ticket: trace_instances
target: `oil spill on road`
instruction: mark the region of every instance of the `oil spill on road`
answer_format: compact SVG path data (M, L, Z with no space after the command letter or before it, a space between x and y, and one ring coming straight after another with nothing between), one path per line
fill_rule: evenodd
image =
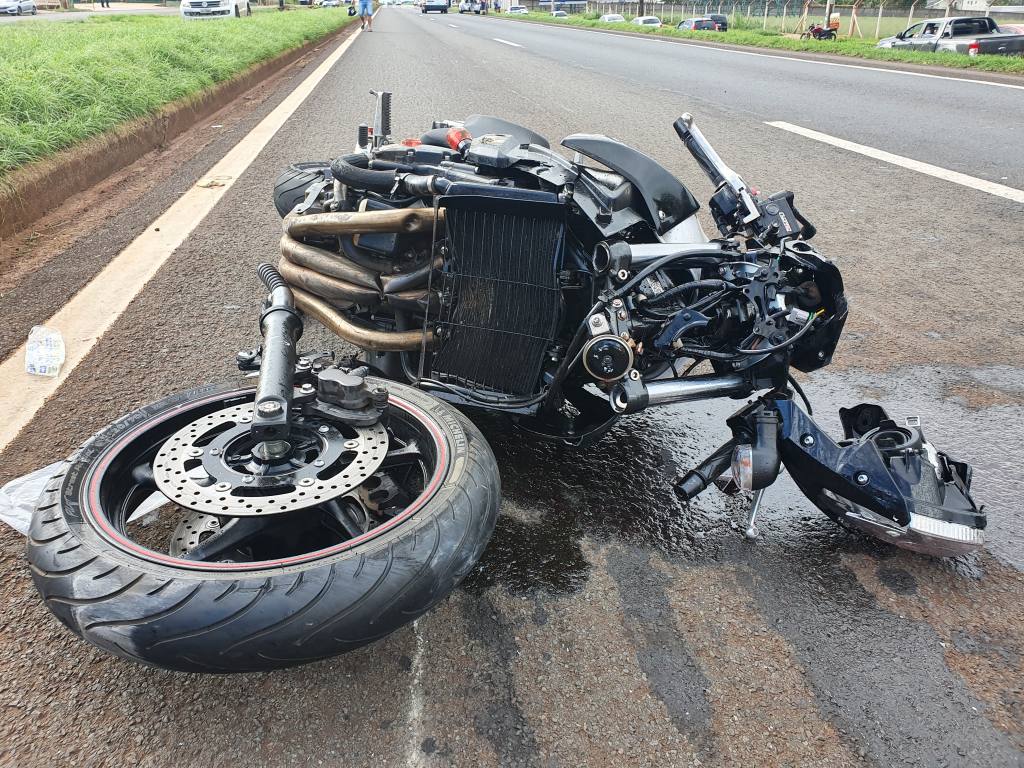
M506 505L495 536L469 586L483 588L498 583L515 592L576 590L589 569L578 544L584 536L652 548L689 562L742 561L753 548L770 549L785 540L789 556L808 562L849 552L891 550L889 546L841 530L819 512L785 475L767 491L761 519L763 538L751 546L737 534L748 503L743 496L728 498L712 489L688 505L679 501L670 487L673 479L729 438L724 419L743 403L729 400L662 408L624 419L596 445L581 449L533 439L499 417L476 420L495 451L501 472ZM865 400L878 400L899 423L908 415L921 415L926 436L943 450L974 465L974 493L989 512L988 551L1002 562L1024 569L1024 511L1016 502L1023 480L1018 443L1024 419L1024 407L1000 405L975 410L941 397L950 383L965 384L984 377L985 372L939 371L932 369L914 369L882 378L863 372L818 375L805 386L815 406L815 419L835 437L841 436L837 409ZM969 579L980 574L977 556L949 560ZM944 568L942 561L892 549L897 562L922 560Z

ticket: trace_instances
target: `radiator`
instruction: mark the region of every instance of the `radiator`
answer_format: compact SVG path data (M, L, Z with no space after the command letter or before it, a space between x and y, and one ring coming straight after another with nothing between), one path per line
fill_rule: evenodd
M558 281L565 236L564 207L560 204L470 196L445 199L446 246L448 251L440 289L445 301L436 322L440 337L431 361L432 378L469 388L513 395L530 395L537 391L544 361L554 341L560 317L562 302Z

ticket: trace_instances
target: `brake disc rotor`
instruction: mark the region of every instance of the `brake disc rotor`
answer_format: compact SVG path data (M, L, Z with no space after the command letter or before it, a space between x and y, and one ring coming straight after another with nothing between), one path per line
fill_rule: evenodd
M193 511L187 514L178 524L172 534L168 549L171 556L176 557L181 557L197 547L200 543L220 533L222 529L220 521L217 517Z
M259 442L250 435L253 403L241 403L204 416L179 430L161 446L152 465L158 489L173 502L206 515L250 516L288 512L314 506L347 493L360 485L379 468L388 449L389 438L381 424L368 427L343 427L345 434L334 424L318 417L295 417L288 443L273 445Z

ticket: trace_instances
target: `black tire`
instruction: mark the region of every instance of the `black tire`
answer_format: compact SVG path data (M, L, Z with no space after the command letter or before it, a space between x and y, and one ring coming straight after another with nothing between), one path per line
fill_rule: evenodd
M130 414L99 432L66 462L65 467L47 486L32 521L27 554L36 586L48 607L68 628L91 643L120 657L167 669L194 672L244 672L286 667L343 653L377 640L417 618L446 596L473 568L493 531L500 503L500 483L494 456L480 432L455 409L420 391L387 381L391 395L418 409L441 434L449 447L432 496L407 519L363 543L294 565L227 571L177 567L126 550L103 535L91 519L85 487L104 452L131 431L193 401L238 391L238 387L210 386L174 395Z
M305 162L290 165L277 179L275 183L273 196L276 209L282 218L292 211L304 199L306 191L309 185L323 179L325 173L329 168L329 164L325 162Z

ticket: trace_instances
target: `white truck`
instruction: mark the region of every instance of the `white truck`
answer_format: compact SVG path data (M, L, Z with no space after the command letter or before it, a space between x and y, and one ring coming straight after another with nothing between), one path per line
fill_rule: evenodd
M252 16L252 9L249 0L182 0L179 6L179 11L182 18L191 19L204 19L248 16Z

